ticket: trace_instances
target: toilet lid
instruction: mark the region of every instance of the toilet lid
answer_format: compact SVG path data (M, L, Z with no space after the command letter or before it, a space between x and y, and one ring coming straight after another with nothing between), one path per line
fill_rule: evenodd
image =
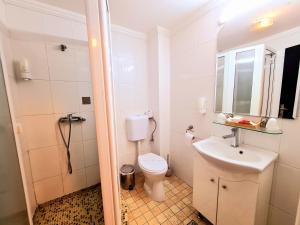
M167 170L168 165L167 164L165 160L161 157L155 154L151 153L147 153L138 157L139 166L143 169L149 172L161 172Z

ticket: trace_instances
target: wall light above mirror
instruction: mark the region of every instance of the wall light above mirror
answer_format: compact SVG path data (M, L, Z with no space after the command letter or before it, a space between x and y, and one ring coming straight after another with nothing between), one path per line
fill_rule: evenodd
M215 112L219 112L266 117L279 117L292 119L300 114L298 99L300 84L299 74L300 52L300 1L276 0L270 1L266 0L251 6L242 13L237 13L235 17L223 24L218 36L217 71L215 103Z

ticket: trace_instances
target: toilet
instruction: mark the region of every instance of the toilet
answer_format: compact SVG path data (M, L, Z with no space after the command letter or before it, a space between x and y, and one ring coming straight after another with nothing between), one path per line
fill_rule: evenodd
M143 173L145 177L144 189L151 198L152 200L160 202L165 200L165 194L164 187L163 183L165 175L168 169L168 167L167 163L165 159L155 154L151 153L146 153L148 154L139 155L138 158L138 164Z
M134 115L126 118L127 138L129 141L136 142L138 155L137 160L139 166L145 177L144 189L152 200L160 202L165 200L165 196L164 187L163 183L165 175L168 169L168 166L166 160L160 156L153 153L141 154L141 148L140 150L141 141L145 140L149 131L148 129L149 123L149 117L146 115Z

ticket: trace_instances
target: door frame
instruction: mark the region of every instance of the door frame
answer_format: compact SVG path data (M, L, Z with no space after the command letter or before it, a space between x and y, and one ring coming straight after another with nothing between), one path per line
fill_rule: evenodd
M112 76L110 38L110 29L108 3L104 0L87 0L86 3L86 15L88 35L89 50L89 54L91 70L94 102L97 137L100 171L105 225L121 225L121 215L120 198L117 161L117 155L115 137L114 130L115 132L113 101Z

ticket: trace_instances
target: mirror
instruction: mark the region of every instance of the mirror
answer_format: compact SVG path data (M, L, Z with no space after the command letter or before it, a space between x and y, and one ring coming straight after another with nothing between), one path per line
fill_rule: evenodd
M246 115L264 117L278 117L292 119L297 117L300 113L298 109L300 82L298 78L299 73L300 51L300 1L276 0L259 4L254 8L237 16L223 24L218 36L218 46L216 58L215 110L215 112L232 113L242 115Z

